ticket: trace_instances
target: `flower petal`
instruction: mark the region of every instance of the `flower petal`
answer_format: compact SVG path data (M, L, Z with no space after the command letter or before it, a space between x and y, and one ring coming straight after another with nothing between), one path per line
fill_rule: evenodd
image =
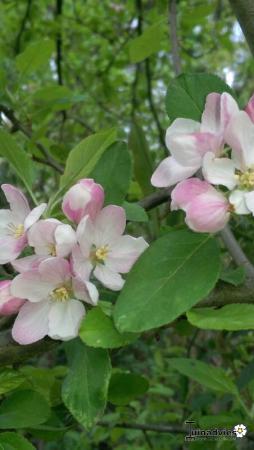
M235 190L230 194L229 198L229 202L234 206L234 212L237 214L249 214L250 212L248 208L247 208L245 196L246 194L246 192L242 190Z
M25 230L28 230L41 216L44 212L47 207L47 203L43 203L33 209L28 215L25 220L24 223Z
M98 303L99 295L98 291L96 287L93 283L86 281L83 282L79 277L76 277L72 279L72 285L75 297L80 300L82 300L90 304L95 305Z
M245 109L246 112L249 116L253 123L254 121L254 96L253 94L251 98L250 98L248 103Z
M55 231L56 255L60 257L67 257L71 252L77 241L76 233L75 232L71 226L66 224L62 224L58 225Z
M48 316L50 308L50 303L47 301L40 301L42 302L34 303L26 302L21 308L12 328L12 336L15 341L22 345L31 344L45 337L48 333Z
M112 247L106 262L107 265L113 272L128 273L133 265L139 257L145 250L149 245L142 237L136 238L128 235L124 235L117 239L115 243Z
M11 263L13 267L16 271L21 273L24 272L32 270L37 269L42 261L44 261L48 257L33 255L22 258L20 258L16 260Z
M192 167L184 166L178 163L175 158L170 156L164 159L159 165L156 169L152 176L151 180L151 184L156 187L168 187L173 185L180 181L181 181L193 175L197 171L199 167Z
M201 180L197 178L190 178L190 179L180 182L173 190L171 194L172 203L171 204L171 210L182 209L185 211L188 205L195 197L204 193L208 191L211 187L209 183Z
M252 192L246 192L245 195L245 202L247 207L250 212L254 215L254 191L250 191Z
M112 290L115 291L121 290L124 284L124 280L121 276L121 275L116 272L113 271L105 265L99 264L101 265L97 265L94 271L94 275L103 285Z
M9 236L0 237L0 264L5 264L14 261L20 254L25 247L27 243L27 240L25 235L17 239L13 237Z
M205 108L202 115L201 124L201 131L205 132L209 132L215 134L219 134L221 131L221 113L220 115L221 110L220 106L221 102L221 95L217 93L210 93L206 98Z
M90 254L92 243L93 245L94 239L94 225L90 217L86 215L80 222L77 228L77 239L84 257L88 258Z
M59 257L50 257L43 261L39 266L38 270L40 274L42 279L45 282L50 284L54 286L64 283L70 280L71 275L71 271L70 264L67 260Z
M48 335L53 339L60 339L66 341L75 338L78 334L80 325L83 318L85 314L85 309L83 304L77 300L71 299L65 302L53 302L50 309L49 316L49 330Z
M29 301L33 302L39 302L42 300L46 299L54 287L52 284L42 279L42 278L38 270L29 270L31 271L24 272L16 276L13 280L11 284L11 294L15 297L31 300Z
M126 226L126 216L125 211L122 207L113 205L108 205L101 210L98 214L95 220L95 231L94 244L99 247L105 245L110 244L114 242L116 238L123 234Z
M253 166L254 164L254 153L253 149L254 135L254 125L249 117L246 112L242 111L233 116L226 130L225 135L225 140L231 147L236 156L237 160L241 162L242 169L244 170Z
M209 182L216 185L222 185L226 187L231 190L235 187L237 183L237 179L235 175L235 164L231 159L227 158L216 158L214 154L210 152L207 152L203 159L203 174L205 179Z
M12 296L10 290L11 280L3 280L5 281L0 281L0 315L10 315L15 314L19 311L20 307L24 304L24 300L17 298Z
M71 263L74 274L77 275L83 279L81 280L88 280L90 276L93 267L91 263L89 258L84 256L83 253L78 245L76 245L72 251Z
M58 221L47 219L49 220L40 220L36 223L28 230L28 242L30 246L34 247L36 255L46 256L51 254L50 246L55 244L55 240L54 235L56 229L60 222Z
M11 211L19 218L20 223L24 222L25 218L30 212L30 208L27 200L23 193L20 190L13 186L9 184L3 184L1 187L10 206Z

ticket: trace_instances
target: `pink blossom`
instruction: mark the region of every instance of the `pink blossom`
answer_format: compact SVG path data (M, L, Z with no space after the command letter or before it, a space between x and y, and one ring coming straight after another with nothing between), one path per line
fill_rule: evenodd
M27 244L27 231L40 217L46 208L46 204L42 204L38 206L31 211L26 198L21 191L9 184L3 184L1 187L10 206L9 210L6 209L0 210L0 246L1 250L0 257L0 264L4 264L12 261L16 259L25 247Z
M188 119L179 118L174 121L167 130L166 135L166 144L171 154L171 156L163 160L159 165L152 176L151 183L157 187L168 187L191 176L197 172L202 164L202 160L207 151L219 155L224 147L224 132L229 122L231 117L239 111L237 104L233 98L227 93L220 94L212 93L207 96L204 112L201 119L201 123Z
M181 182L176 186L172 192L172 209L183 209L186 214L185 220L187 224L193 231L202 232L217 232L224 228L230 217L230 204L223 194L219 192L212 186L208 182L200 180L196 178L191 178Z
M73 269L76 274L85 279L89 278L91 273L105 286L113 290L120 290L124 284L124 280L120 274L128 273L140 254L149 246L142 237L137 238L127 235L123 235L126 225L126 218L124 208L112 205L108 205L99 212L94 221L88 216L84 217L78 226L77 231L77 237L79 245L74 248L72 255L73 265Z
M245 108L245 111L249 116L253 123L254 121L254 95L252 95L252 96L249 100Z
M71 252L73 248L76 243L76 234L70 225L63 224L59 221L55 219L47 219L45 220L41 220L32 226L28 232L28 241L29 245L33 247L36 254L40 256L52 256L67 257Z
M28 300L21 308L13 326L12 333L14 340L23 345L29 344L38 341L47 335L54 339L68 340L77 337L81 321L85 314L85 309L83 304L80 300L95 305L98 300L98 293L96 288L93 284L86 280L82 281L77 277L72 276L70 265L68 261L62 258L56 257L51 257L43 261L37 269L27 271L22 273L15 277L11 284L11 292L13 296L18 296Z
M74 222L78 224L85 215L89 215L93 219L103 206L104 200L104 191L101 185L95 183L93 179L82 179L68 190L63 199L62 207L63 211L67 218Z
M25 300L15 297L11 294L10 290L11 280L3 280L5 281L0 281L0 315L4 315L8 316L9 315L16 314L24 303Z

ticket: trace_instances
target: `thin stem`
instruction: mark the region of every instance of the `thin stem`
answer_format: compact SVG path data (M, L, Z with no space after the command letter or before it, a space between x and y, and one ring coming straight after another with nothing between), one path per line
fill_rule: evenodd
M169 31L171 40L172 54L172 59L174 71L177 76L181 73L181 65L180 50L178 41L177 30L177 7L176 0L169 0Z
M254 268L252 264L247 257L240 246L231 230L230 230L229 226L226 226L220 233L220 235L225 245L232 257L235 262L238 266L243 266L245 269L247 277L253 280L254 278Z

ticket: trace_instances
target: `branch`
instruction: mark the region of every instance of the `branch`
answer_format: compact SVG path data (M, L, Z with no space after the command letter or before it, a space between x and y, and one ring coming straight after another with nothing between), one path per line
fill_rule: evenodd
M225 245L232 257L235 262L238 266L244 266L247 277L248 278L253 280L254 278L254 268L252 264L247 257L240 246L231 230L230 230L229 226L226 226L220 233L220 235Z
M245 285L236 287L230 285L226 283L220 283L220 285L216 288L213 291L207 298L203 300L198 304L197 303L196 308L201 307L221 307L230 304L235 304L254 303L254 288L251 289L250 287Z
M230 3L242 30L248 44L253 56L254 56L254 4L253 0L229 0Z
M0 112L4 113L5 116L9 119L13 126L13 131L21 131L27 138L32 139L32 136L29 130L19 121L15 115L14 111L2 104L0 104ZM62 174L64 170L62 166L55 161L51 156L47 149L41 144L41 143L37 142L35 144L37 147L41 152L45 158L45 160L35 157L33 157L34 160L47 165L53 168L58 172Z
M174 71L176 76L180 74L181 72L181 65L180 50L178 42L177 29L177 9L176 0L169 0L169 31L171 39L172 49L172 56Z
M136 430L147 431L151 431L159 433L177 433L186 434L186 431L181 427L180 427L173 425L149 424L127 423L123 422L121 423L113 424L112 427L115 428L131 429ZM111 428L111 425L109 422L105 421L100 421L96 424L103 427Z
M31 9L32 5L32 0L28 0L27 3L27 5L25 13L21 23L20 29L17 35L15 44L14 49L15 50L15 54L17 54L20 52L20 48L21 38L24 31L26 27L26 24L30 16Z
M57 30L56 45L56 63L58 79L58 83L59 85L63 85L62 71L62 42L61 31ZM57 21L60 16L61 16L62 12L63 4L63 0L56 0L56 12L55 16ZM58 25L59 27L59 22Z

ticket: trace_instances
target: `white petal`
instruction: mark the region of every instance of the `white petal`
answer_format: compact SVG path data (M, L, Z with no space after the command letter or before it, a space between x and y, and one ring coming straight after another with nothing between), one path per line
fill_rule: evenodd
M107 267L108 267L115 272L128 273L133 265L139 257L145 250L148 246L148 244L142 237L136 238L128 235L124 235L119 238L115 243L111 250L107 259Z
M55 230L59 223L49 220L40 220L32 226L28 231L28 239L29 245L35 248L35 254L45 256L51 254L50 246L55 244L54 234Z
M115 239L122 235L125 229L126 223L126 216L125 211L122 207L113 205L108 205L101 210L96 217L95 222L95 233L94 242L97 247L110 244L115 241Z
M247 207L252 214L254 215L254 191L250 191L252 192L246 192L245 195L245 200Z
M253 149L254 135L254 125L246 112L242 111L234 115L230 121L225 133L225 139L227 143L231 146L233 151L236 155L237 160L241 162L243 171L244 169L252 167L254 164L254 153Z
M34 208L28 215L25 220L24 224L25 230L28 230L41 216L44 212L47 206L48 205L44 203Z
M16 260L11 263L16 272L20 272L20 273L33 270L38 268L41 262L48 258L46 257L34 255L32 255L22 258L20 258Z
M13 237L6 235L8 236L0 236L0 264L5 264L14 261L20 254L25 247L27 243L27 240L25 235L17 239Z
M50 306L48 301L40 301L42 302L34 303L26 302L21 308L12 328L12 336L15 341L22 345L30 344L37 341L41 339L48 334L48 318L49 310Z
M235 212L238 214L249 214L250 212L246 205L245 196L246 192L241 190L236 190L232 192L229 197L229 201L234 207Z
M9 184L3 184L1 187L9 204L10 204L10 208L12 211L18 218L20 223L24 222L25 218L29 213L30 212L30 208L27 200L23 193L20 190Z
M54 286L46 281L42 279L42 278L37 270L33 270L31 271L23 272L14 278L11 285L11 292L14 297L31 300L29 301L34 302L38 302L47 298L51 291L53 290Z
M80 300L82 300L90 304L95 305L98 303L99 295L98 291L96 287L93 283L86 281L83 282L79 277L76 277L72 279L72 285L75 297L76 298Z
M69 255L77 241L76 233L70 225L62 224L58 226L57 227L55 231L56 252L57 256L61 257L65 257Z
M91 249L91 247L94 242L94 225L90 217L89 216L85 216L80 222L77 228L77 239L83 254L85 257L89 257Z
M19 225L20 223L18 219L12 211L6 209L2 209L1 211L0 209L0 235L3 234L10 233L10 229L8 229L9 225L11 224L15 225Z
M71 276L71 269L69 261L65 259L57 257L50 257L43 261L39 266L38 270L40 274L42 279L46 282L52 284L50 285L56 286L69 281Z
M203 174L205 179L209 182L216 185L221 185L225 186L231 190L235 187L237 183L237 179L235 175L235 165L233 161L228 158L216 158L212 152L207 152L203 159Z
M77 300L72 299L65 302L52 302L49 314L49 336L53 339L69 340L75 338L78 334L80 325L83 318L85 314L85 309L83 304Z
M121 290L124 284L124 281L120 274L117 274L119 273L113 271L105 265L99 264L101 265L97 265L94 271L94 275L103 285L112 290L116 291Z
M221 95L217 93L210 93L206 98L205 108L203 114L202 113L201 127L201 131L208 132L216 134L219 134L221 130L221 113L220 115L221 110L220 106L221 102Z
M167 157L162 161L156 169L152 176L151 180L151 184L156 187L168 187L173 185L180 181L186 179L194 174L198 170L199 166L193 167L184 166L178 163L174 157Z
M84 256L79 246L77 244L72 251L72 254L71 261L74 274L77 275L83 279L81 280L88 280L90 276L93 266L91 263L89 258Z

